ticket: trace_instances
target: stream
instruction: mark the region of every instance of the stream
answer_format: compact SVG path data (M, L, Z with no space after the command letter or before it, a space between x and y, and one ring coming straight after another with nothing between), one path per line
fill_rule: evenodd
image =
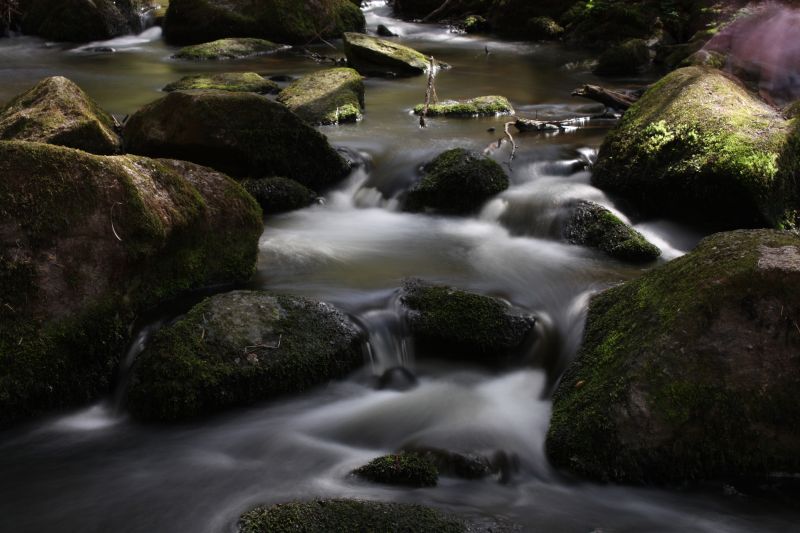
M507 117L472 119L431 119L423 130L410 110L424 99L426 80L422 78L366 79L366 113L361 123L321 128L333 145L357 154L362 163L318 205L265 220L256 275L248 286L327 300L350 314L368 333L366 366L351 377L301 394L173 427L144 425L131 421L119 406L120 391L97 405L57 415L0 433L0 532L234 532L238 515L258 504L321 497L343 497L429 504L472 517L499 516L534 532L780 532L797 530L800 512L786 501L713 488L681 491L593 484L570 479L550 468L544 453L552 387L579 347L589 297L597 291L640 275L644 269L619 263L594 250L560 242L559 225L566 203L579 198L601 202L630 222L665 252L657 264L688 252L704 235L666 220L629 220L624 206L591 185L589 166L613 121L593 121L561 135L515 134L517 154L509 166L510 145L497 146ZM211 71L246 71L295 77L328 66L292 52L226 62L190 63L169 58L175 49L164 44L158 27L141 34L78 47L47 43L31 36L0 39L0 101L5 102L46 76L63 75L75 81L106 109L121 118L160 96L160 87L185 75ZM384 23L408 44L454 66L438 75L436 87L440 100L500 93L510 99L521 117L563 119L602 111L596 104L570 97L571 90L585 83L601 83L591 72L587 54L554 44L517 43L453 33L442 27L393 20L384 2L372 1L365 8L368 30ZM417 357L404 330L396 290L410 276L501 297L537 315L539 340L519 367L500 372ZM401 213L396 197L418 178L418 167L449 147L465 147L480 151L494 144L493 156L509 170L512 186L468 218ZM507 483L491 477L476 482L443 477L437 487L413 490L375 485L347 476L350 471L375 457L412 444L488 453L503 452L520 464ZM374 389L374 377L395 366L405 366L419 378L419 386L406 392ZM123 372L158 327L175 315L165 314L140 330L123 364ZM602 80L605 85L625 87L650 81L646 78ZM337 51L323 44L308 47L322 55L341 55L341 42ZM93 52L94 47L113 47L114 53Z

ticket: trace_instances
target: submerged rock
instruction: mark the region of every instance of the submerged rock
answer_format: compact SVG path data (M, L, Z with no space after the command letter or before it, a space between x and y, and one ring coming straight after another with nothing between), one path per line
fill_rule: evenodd
M703 240L693 252L593 298L579 355L564 375L554 397L553 416L547 439L547 453L554 464L584 477L622 482L679 483L707 480L763 479L773 472L800 472L800 404L795 400L800 380L800 334L796 317L800 316L800 236L787 232L756 230L716 234Z
M0 219L4 220L0 240L0 426L51 410L90 402L109 392L119 358L129 335L129 327L139 313L186 290L208 285L246 280L254 270L259 236L263 230L260 209L239 185L218 172L189 163L132 156L95 156L79 150L38 143L0 140Z
M349 66L366 75L386 75L411 76L425 73L429 67L429 61L427 57L416 50L393 41L389 41L358 33L344 33L344 48Z
M414 453L432 462L440 475L450 476L465 479L480 479L499 472L501 467L508 461L493 461L483 455L472 453L461 453L437 448L412 446L405 449L405 451Z
M113 118L104 111L75 84L66 78L57 76L44 79L29 90L13 99L0 113L0 140L19 140L40 142L76 148L92 153L103 155L118 153L121 148L121 140L115 130Z
M720 71L697 67L687 67L671 73L654 85L627 111L618 125L605 139L594 167L593 181L598 187L628 198L647 214L668 215L725 228L765 225L778 226L795 226L800 195L798 176L800 172L800 121L786 121L779 112L762 102Z
M661 255L661 249L648 242L646 238L607 209L600 205L593 202L581 200L570 206L563 232L566 239L571 243L596 248L617 259L633 262L645 262L652 261Z
M333 185L349 173L349 165L328 143L326 137L302 120L283 105L255 94L220 91L175 91L137 111L126 123L124 133L126 147L129 152L150 156L179 158L211 166L236 177L253 177L285 176L315 190Z
M223 3L212 0L171 0L166 16L164 28L165 39L170 43L183 44L199 43L229 37L253 37L294 44L305 44L322 39L340 37L345 31L364 31L365 19L359 7L349 0L320 0L313 2L288 2L284 0L264 0L257 2L246 0L229 0Z
M467 214L478 209L490 198L508 188L509 179L502 167L491 158L459 148L445 151L423 167L423 178L408 193L405 206L407 210L416 211L427 209L454 214Z
M36 35L55 41L80 42L99 41L142 30L139 14L139 10L143 3L137 0L94 0L90 1L72 0L25 0L19 3L19 18L23 33Z
M184 47L172 56L177 59L194 60L215 60L236 59L260 55L270 54L288 48L284 45L277 44L267 40L254 38L227 38L218 40Z
M394 485L402 485L414 487L429 487L436 486L438 479L438 471L435 464L425 456L412 452L403 452L379 457L356 469L352 473L357 476L373 482Z
M277 99L302 118L312 124L333 124L358 121L361 117L361 110L364 106L364 85L361 77L354 69L346 68L334 68L312 73L297 80L280 92Z
M620 44L610 47L600 55L597 65L594 70L594 74L605 75L626 75L635 74L644 70L650 65L650 50L645 40L641 39L630 39Z
M409 370L405 367L399 366L395 366L384 371L375 381L375 385L378 390L408 391L418 386L418 378Z
M393 32L386 26L382 24L377 25L376 33L377 35L383 37L395 37L398 35L397 34Z
M193 75L184 77L177 81L167 85L162 89L165 93L177 90L221 90L235 92L251 92L261 94L278 93L279 89L276 83L252 72L244 73L228 73Z
M241 182L242 186L256 199L266 215L278 214L303 208L316 203L318 197L314 191L293 180L279 177L270 177L259 179L246 179Z
M297 393L329 380L342 377L362 364L362 335L344 314L327 304L296 297L272 294L260 291L236 291L207 298L176 323L161 330L135 363L126 404L133 415L144 420L172 421L206 415L230 407L246 405L287 393Z
M494 366L507 362L522 349L533 333L536 320L530 315L518 313L508 304L502 300L445 286L429 286L412 279L404 285L401 295L401 301L408 311L407 320L418 351L424 354L452 359L471 360Z
M432 117L439 116L469 117L484 116L492 116L508 114L514 114L515 112L509 101L505 97L493 95L494 96L483 96L465 100L452 100L430 105L426 115ZM414 113L418 115L422 114L425 108L425 104L420 104L414 107Z

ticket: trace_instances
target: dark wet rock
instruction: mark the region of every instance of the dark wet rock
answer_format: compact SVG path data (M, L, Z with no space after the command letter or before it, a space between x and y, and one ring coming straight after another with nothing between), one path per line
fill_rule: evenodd
M647 214L673 216L681 219L700 222L720 228L736 228L766 225L777 227L793 227L796 223L800 195L798 175L800 171L800 122L785 120L783 116L718 70L698 67L688 67L670 73L654 85L627 111L618 125L605 139L594 167L593 183L603 189L625 197Z
M245 190L253 196L262 208L265 215L277 214L292 211L306 207L317 202L318 196L314 191L293 180L279 177L271 177L259 179L245 179L241 183Z
M121 140L115 130L113 118L104 111L75 84L66 78L55 76L43 80L29 90L13 99L0 113L0 140L19 140L40 142L76 148L92 153L103 155L118 153L121 148Z
M553 464L587 478L630 483L682 483L706 480L763 480L772 472L800 472L800 406L795 399L800 380L800 330L797 326L800 304L800 236L766 229L715 234L703 240L693 252L646 273L640 278L597 295L591 303L584 337L577 360L568 368L554 396L553 413L546 449Z
M243 281L253 273L259 237L263 229L260 209L239 185L218 172L189 163L132 156L95 156L79 150L38 143L0 140L0 218L3 222L0 234L0 426L52 410L86 403L108 394L133 321L139 313L182 292L207 285Z
M468 479L480 479L498 473L501 465L493 463L491 459L483 455L474 453L461 453L437 448L412 446L405 449L405 451L414 453L426 459L434 464L440 475Z
M37 35L54 41L85 42L103 40L142 30L138 11L143 3L137 0L95 0L91 1L75 0L24 0L20 2L18 16L23 33Z
M366 75L386 75L411 76L425 73L429 67L429 62L427 57L416 50L393 41L389 41L357 33L345 33L344 38L344 48L349 66Z
M526 33L528 39L536 41L551 41L556 40L562 37L565 31L563 27L550 17L537 16L530 19L527 23Z
M260 177L285 176L315 190L334 184L349 173L349 165L328 143L326 137L302 120L283 105L260 95L219 91L175 91L137 111L126 123L124 133L126 147L129 152L158 157L173 157L208 165L236 177Z
M302 118L312 124L336 124L346 122L355 122L361 119L361 111L364 106L364 87L362 78L354 69L346 68L334 68L315 72L305 76L299 79L281 91L277 99Z
M302 298L257 291L236 291L207 298L176 323L161 330L135 363L126 405L134 416L142 420L172 421L203 416L228 408L250 404L283 394L300 392L327 381L341 377L363 364L362 334L345 315L330 305Z
M98 46L94 47L83 48L83 51L89 53L96 53L100 54L115 53L116 49L112 47L104 46Z
M466 214L476 211L490 198L508 188L509 179L502 167L491 158L459 148L445 151L423 167L423 178L408 193L405 208L411 211L421 211L426 209L453 214Z
M183 47L173 57L177 59L193 60L197 61L237 59L255 56L271 54L287 48L287 46L262 39L254 38L227 38L214 41Z
M165 86L162 90L166 92L171 92L177 90L220 90L234 92L251 92L259 94L267 94L280 92L275 82L266 79L255 73L250 72L240 73L231 73L205 74L187 76Z
M449 100L429 105L426 116L434 117L438 116L455 117L469 117L492 116L514 114L515 112L508 99L502 96L494 95L489 96L484 96L463 100ZM414 113L418 115L422 114L425 109L425 104L420 104L414 107Z
M404 367L397 366L388 369L377 379L376 388L380 390L385 390L406 391L415 388L418 384L418 379L411 371Z
M393 32L386 26L382 24L381 24L377 26L376 33L378 36L385 37L393 37L397 36L397 34Z
M426 285L416 280L406 281L401 294L401 301L408 311L407 317L410 329L418 350L422 354L459 360L470 360L493 366L507 362L522 349L533 333L536 320L531 315L519 313L502 300L445 286Z
M231 37L252 37L292 44L305 44L323 39L340 37L345 31L364 31L365 19L360 9L351 0L321 0L314 2L297 2L293 0L265 0L257 2L246 0L230 0L222 3L212 0L171 0L167 13L164 28L164 36L168 42L178 44L191 44Z
M564 236L571 244L584 245L598 249L617 259L632 262L646 262L653 261L661 255L661 250L650 242L642 235L603 206L589 201L580 200L568 208L569 212L563 231Z
M620 44L612 46L602 53L598 59L598 63L593 72L599 75L626 75L635 74L645 70L650 66L650 50L646 42L642 39L630 39Z
M429 487L436 486L438 479L438 471L435 464L425 456L412 452L403 452L398 454L393 454L379 457L356 469L352 473L357 476L372 482L393 485L401 485L415 487Z
M465 18L461 24L461 27L465 33L470 34L483 33L489 31L490 27L488 21L483 16L477 15L472 15Z
M291 82L295 80L296 78L292 76L288 75L273 75L268 78L269 80L277 82Z

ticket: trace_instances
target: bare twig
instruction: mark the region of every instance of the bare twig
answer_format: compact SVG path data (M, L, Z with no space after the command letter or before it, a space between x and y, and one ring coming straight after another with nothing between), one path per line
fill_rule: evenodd
M122 242L123 240L119 235L116 230L114 224L113 216L114 212L114 208L118 205L121 205L121 202L114 202L116 203L112 204L110 216L111 228L114 235L116 237L118 241Z
M510 126L515 124L515 121L505 122L504 131L510 142L512 147L508 162L509 169L511 168L511 164L515 156L517 146L512 135L509 130Z
M427 83L425 100L425 104L419 120L420 127L424 128L426 127L426 123L425 119L428 113L432 99L436 103L436 96L434 82L435 84L436 66L434 56L430 56L429 60L430 64Z

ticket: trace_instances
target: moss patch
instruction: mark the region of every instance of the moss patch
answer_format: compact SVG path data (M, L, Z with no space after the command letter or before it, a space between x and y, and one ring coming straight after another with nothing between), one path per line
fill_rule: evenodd
M373 482L394 485L402 485L416 487L429 487L436 486L438 479L438 471L436 465L425 456L410 452L379 457L353 471L353 474Z
M349 66L366 75L384 75L388 74L404 76L420 75L426 72L429 67L429 62L427 57L418 51L395 42L357 33L344 33L344 49Z
M426 116L478 117L479 116L492 116L510 114L514 114L515 112L509 101L504 96L482 96L466 100L456 101L447 101L436 104L430 105ZM425 108L424 104L420 104L414 107L414 113L418 115L422 113Z
M173 57L177 59L194 60L213 60L236 59L273 53L286 48L284 45L276 44L270 41L256 38L227 38L209 42L185 47L179 50Z
M284 104L306 121L312 124L334 124L359 121L361 117L361 110L364 106L364 85L361 77L355 70L348 68L335 68L312 73L297 80L280 92L278 96L278 101Z
M230 73L208 74L187 76L164 87L162 91L169 92L177 90L221 90L235 92L251 92L261 94L268 94L280 92L278 86L275 82L266 79L256 73L249 72L245 73Z

